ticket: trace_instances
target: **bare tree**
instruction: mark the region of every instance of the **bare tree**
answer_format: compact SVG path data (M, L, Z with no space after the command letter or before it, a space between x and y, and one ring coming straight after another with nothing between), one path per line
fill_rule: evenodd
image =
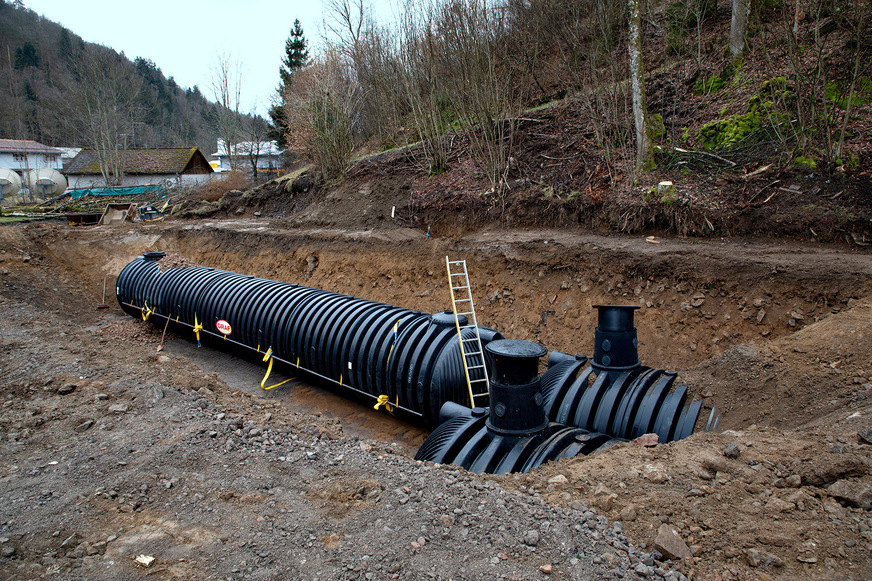
M747 21L750 11L750 0L732 0L732 12L730 34L730 53L733 58L737 58L742 56L744 52Z
M401 23L402 45L400 51L401 72L399 82L408 104L410 116L416 131L412 139L420 139L423 158L420 163L429 174L439 174L447 169L448 155L444 134L451 128L447 100L439 76L438 66L441 43L434 33L434 4L408 0Z
M285 100L286 114L290 125L295 127L291 145L304 151L306 156L313 162L325 180L344 177L356 143L356 136L359 125L362 102L360 87L352 79L352 72L346 59L336 50L328 50L313 61L310 66L296 73L297 79L288 90L288 94Z
M376 135L383 144L394 144L396 129L402 125L403 116L408 113L408 103L402 90L400 51L397 29L378 24L365 0L327 0L326 5L325 30L327 34L326 43L347 61L354 81L358 84L364 95L358 129L366 134Z
M215 67L212 72L211 86L216 103L216 127L219 137L225 143L232 171L238 170L238 154L235 150L241 129L241 113L240 115L242 78L241 66L238 60L234 60L229 53L220 53Z
M369 25L364 0L326 0L324 10L326 17L324 23L324 27L329 36L325 39L331 47L354 60L356 53L359 49L361 40L365 30Z
M471 130L469 134L475 156L485 172L500 203L504 205L509 166L521 105L520 93L515 83L505 40L509 34L508 24L504 11L496 9L488 0L451 0L441 7L435 28L442 44L440 66L447 92L458 115Z
M129 129L129 123L134 122L134 101L141 81L114 52L103 46L90 46L79 61L76 70L81 82L81 87L75 107L83 134L97 154L101 173L108 186L121 185L124 173L124 150L126 146L124 138Z
M255 113L251 113L246 121L243 133L247 144L244 151L238 152L246 156L251 166L252 175L252 179L258 181L258 164L261 156L266 155L271 148L271 144L266 141L269 130L269 123L262 117Z
M640 0L628 0L629 14L629 57L632 99L636 140L636 169L643 169L651 164L653 155L648 119L644 78L644 67L642 55L641 15Z

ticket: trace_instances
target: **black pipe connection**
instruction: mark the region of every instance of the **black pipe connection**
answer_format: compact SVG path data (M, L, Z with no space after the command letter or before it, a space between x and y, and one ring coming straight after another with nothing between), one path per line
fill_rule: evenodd
M454 317L450 311L432 315L326 291L199 266L171 268L161 273L158 264L164 253L147 253L128 264L118 276L116 292L121 309L135 317L141 316L161 326L167 322L181 331L241 356L271 357L275 362L294 373L301 371L349 395L428 425L436 425L439 411L446 401L468 403L469 397ZM478 327L483 345L503 337L497 332L484 327ZM465 329L463 339L473 338L474 329Z
M702 400L695 400L685 407L687 399L687 385L675 384L677 376L675 372L641 366L638 356L638 341L633 317L636 306L594 305L598 310L598 325L595 331L594 356L592 360L584 356L574 356L552 351L549 361L549 368L542 378L546 414L552 421L606 434L619 439L633 439L647 433L657 433L660 443L683 439L692 433L701 410Z
M416 454L416 460L455 464L472 472L501 474L529 471L548 461L588 454L608 447L617 441L606 435L549 421L546 413L542 381L538 374L538 361L548 350L534 342L516 340L497 340L488 344L485 349L493 361L493 369L490 379L490 397L489 408L466 408L455 403L446 403L441 410L441 423L425 441Z

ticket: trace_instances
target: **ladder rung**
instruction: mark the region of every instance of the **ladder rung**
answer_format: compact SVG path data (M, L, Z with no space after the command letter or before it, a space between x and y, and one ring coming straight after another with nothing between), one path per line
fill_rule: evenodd
M484 368L484 365L476 365L472 366L467 366L467 370L472 370Z
M462 302L471 302L472 299L470 298L466 298L464 299L455 299L455 303Z

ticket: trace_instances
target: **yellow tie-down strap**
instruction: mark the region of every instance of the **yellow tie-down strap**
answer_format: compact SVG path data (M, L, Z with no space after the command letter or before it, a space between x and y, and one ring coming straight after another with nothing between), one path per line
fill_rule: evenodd
M264 355L263 360L264 362L268 362L268 367L265 375L259 386L264 390L270 390L274 388L282 385L293 380L295 377L290 377L284 381L268 387L265 387L267 380L271 373L273 364L272 350L270 346Z
M383 405L389 413L393 413L395 404L393 404L389 401L389 397L383 394L378 396L377 402L374 406L374 410L379 410ZM398 395L395 403L398 404Z
M142 317L144 321L147 321L150 316L155 311L147 306L147 301L145 301L144 305L141 310L142 312Z
M203 329L203 325L202 324L198 322L198 318L195 312L195 324L193 328L193 332L195 333L197 341L198 347L200 347L200 333Z

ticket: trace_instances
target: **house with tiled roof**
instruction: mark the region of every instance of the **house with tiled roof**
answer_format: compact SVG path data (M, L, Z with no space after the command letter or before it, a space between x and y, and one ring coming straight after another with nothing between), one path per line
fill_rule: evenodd
M61 150L30 140L0 139L0 167L14 170L22 176L27 170L47 168L59 170L62 170Z
M123 178L120 187L150 185L176 186L178 185L189 186L211 180L213 169L198 147L182 148L127 149L119 152L122 158ZM68 165L65 172L71 189L91 188L108 186L101 173L98 152L92 149L82 149Z

